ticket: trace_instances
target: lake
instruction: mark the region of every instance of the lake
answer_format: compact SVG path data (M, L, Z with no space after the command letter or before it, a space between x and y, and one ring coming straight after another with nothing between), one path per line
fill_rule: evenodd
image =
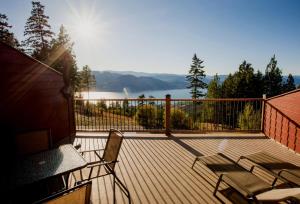
M123 92L97 92L99 91L91 92L83 92L81 93L84 99L114 99L133 98L139 98L137 97L143 94L144 94L147 99L150 95L155 97L156 98L165 98L166 93L167 94L171 94L171 98L177 99L182 98L191 98L191 96L189 92L191 90L187 89L183 89L165 90L151 91L135 92L133 93L127 92L125 88ZM203 91L206 92L206 91L207 90Z

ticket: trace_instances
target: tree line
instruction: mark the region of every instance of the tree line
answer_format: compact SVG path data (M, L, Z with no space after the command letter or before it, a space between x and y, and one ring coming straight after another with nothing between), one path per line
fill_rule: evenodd
M188 83L187 88L191 89L191 97L195 99L206 96L208 98L260 98L264 94L270 97L284 93L296 89L295 83L292 74L289 74L286 80L283 80L282 72L280 68L278 67L277 62L275 55L271 57L270 61L267 65L264 74L258 70L259 71L255 71L251 63L250 63L245 60L239 66L237 71L232 74L230 73L226 79L221 83L220 78L217 73L207 85L204 81L205 76L204 66L202 65L203 61L198 58L195 53L192 60L192 64L189 70L189 74L186 76ZM203 93L203 89L207 89L207 93L205 94ZM297 87L300 88L300 85Z
M8 22L8 17L4 14L0 14L0 41L5 43L48 65L61 73L68 72L70 84L73 92L80 91L88 91L96 86L95 78L92 74L91 70L87 64L79 72L76 60L76 56L73 50L74 43L71 39L64 25L61 25L57 36L51 29L51 27L48 21L50 17L45 14L45 6L38 1L32 1L32 8L30 16L27 20L24 29L24 40L20 42L19 41L11 30L12 26Z

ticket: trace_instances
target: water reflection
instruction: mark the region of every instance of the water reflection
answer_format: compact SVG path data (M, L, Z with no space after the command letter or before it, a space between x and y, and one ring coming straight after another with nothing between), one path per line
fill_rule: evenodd
M150 91L138 92L130 93L125 87L123 92L81 92L81 96L85 99L115 99L134 98L139 98L137 97L143 94L148 98L149 96L153 96L156 98L165 98L165 95L170 94L171 94L172 98L191 98L189 91L189 89L180 89L168 90ZM77 96L79 95L78 93Z

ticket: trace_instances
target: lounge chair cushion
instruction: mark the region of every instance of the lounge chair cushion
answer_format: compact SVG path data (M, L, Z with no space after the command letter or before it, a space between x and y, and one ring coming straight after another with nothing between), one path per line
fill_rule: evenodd
M221 153L215 155L198 157L198 160L205 164L209 169L219 176L224 173L223 181L246 197L250 197L258 193L262 192L266 190L271 189L271 185L259 178L242 167L226 156Z
M223 181L232 187L237 190L244 196L249 198L261 192L271 189L271 185L266 182L262 180L253 174L249 172L230 172L232 173L225 174L223 177Z
M243 172L246 170L240 166L230 159L221 153L219 153L217 154L208 156L204 156L198 157L198 160L205 164L209 169L219 176L220 174L232 172Z
M261 151L256 153L244 156L243 157L261 166L267 170L275 174L279 174L284 168L286 170L280 174L281 177L287 180L300 186L300 167L295 165L288 162L283 161L265 152Z

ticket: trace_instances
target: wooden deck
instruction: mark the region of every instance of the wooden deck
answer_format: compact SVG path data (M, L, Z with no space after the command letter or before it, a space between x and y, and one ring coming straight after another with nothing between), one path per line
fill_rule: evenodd
M241 203L240 197L235 193L228 193L225 185L220 186L225 190L218 194L219 199L213 196L213 191L217 178L209 169L197 162L194 170L190 169L195 156L213 154L218 152L222 152L235 160L240 156L264 150L281 159L295 164L300 166L300 156L272 140L268 139L263 134L234 134L226 133L204 134L177 134L168 137L163 134L129 133L125 133L125 138L119 156L119 163L116 168L117 175L126 185L131 194L132 203L221 203L229 203L236 202ZM112 203L112 188L110 175L93 180L92 203ZM82 143L82 150L98 148L104 148L108 133L77 133L74 145ZM127 203L127 199L120 191L117 186L116 196L117 198L117 203ZM265 173L258 170L253 172L265 180L271 183L272 177ZM250 164L242 160L241 164L247 168ZM231 195L229 200L223 195ZM93 159L93 155L90 155L90 159Z

